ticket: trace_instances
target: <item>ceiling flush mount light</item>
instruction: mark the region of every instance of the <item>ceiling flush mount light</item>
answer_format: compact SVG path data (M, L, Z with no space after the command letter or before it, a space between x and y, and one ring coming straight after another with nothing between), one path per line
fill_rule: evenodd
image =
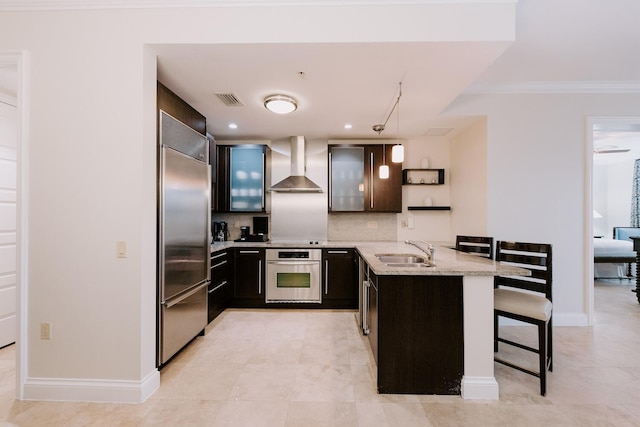
M278 114L287 114L292 112L297 109L297 101L293 98L286 95L277 94L275 95L270 95L264 99L264 105L268 110Z
M400 110L399 105L402 94L402 82L399 82L399 93L396 101L383 124L379 124L373 125L372 129L379 134L385 129L386 125L394 110L397 108L397 132L398 144L394 145L392 149L392 162L396 163L400 163L404 161L404 147L399 143L400 131L399 127L400 119Z

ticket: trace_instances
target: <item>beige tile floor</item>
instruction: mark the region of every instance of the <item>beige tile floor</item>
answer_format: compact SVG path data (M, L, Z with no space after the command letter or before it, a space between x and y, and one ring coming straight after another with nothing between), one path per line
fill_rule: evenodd
M161 372L161 387L148 401L141 405L56 402L14 401L14 348L0 349L0 426L346 426L640 426L640 308L629 284L597 282L596 287L596 324L592 327L558 327L554 329L555 359L546 397L539 396L537 379L496 364L496 377L500 385L500 401L464 401L458 396L381 395L375 393L375 373L368 341L359 335L353 311L258 310L228 310L207 328L206 335L197 339ZM534 338L531 328L510 326L503 328L507 333Z

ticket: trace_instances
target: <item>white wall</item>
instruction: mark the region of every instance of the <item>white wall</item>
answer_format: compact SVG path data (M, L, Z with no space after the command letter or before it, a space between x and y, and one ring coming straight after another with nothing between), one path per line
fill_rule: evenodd
M403 213L399 215L397 236L400 241L409 240L425 240L435 242L450 242L451 211L408 210L408 206L423 206L426 197L431 197L434 206L451 206L450 194L451 180L449 143L445 137L422 137L408 140L405 146L405 160L403 164L403 169L417 169L421 168L422 159L426 158L429 162L429 168L434 169L445 168L445 185L403 185ZM413 229L402 227L402 220L413 218L414 225Z
M632 186L635 159L630 158L623 161L598 165L594 164L593 172L593 206L603 218L593 218L593 224L594 234L612 238L613 227L624 226L630 226L630 221Z
M608 238L612 238L612 230L609 229L609 225L607 220L608 216L608 190L609 186L608 181L608 165L604 164L595 164L594 162L592 170L592 195L593 199L592 204L593 210L603 217L597 218L593 218L592 223L594 236L603 236Z
M612 230L614 226L630 226L631 204L632 188L635 160L629 160L627 161L618 163L617 165L609 165L608 170L608 180L607 203L608 205L606 218L607 222L607 229Z
M553 244L554 277L554 321L556 325L580 325L588 323L589 302L588 291L593 284L588 267L592 256L590 230L591 213L588 168L591 151L585 133L587 116L633 116L638 114L640 94L567 94L489 95L472 94L459 97L447 110L447 114L487 115L487 156L488 220L487 233L499 240L520 240Z
M155 66L151 45L161 43L226 43L471 40L483 37L504 41L513 40L515 4L503 3L485 6L474 4L359 7L257 7L193 8L4 12L0 13L0 51L28 51L30 62L27 135L29 148L24 166L29 184L28 201L27 282L23 283L27 306L24 398L47 399L144 401L157 385L155 366L155 142L154 107ZM116 259L115 241L127 241L129 258ZM52 323L52 340L39 340L40 322ZM273 26L285 16L288 26Z
M454 241L456 235L464 235L487 236L487 127L486 118L480 118L460 134L452 137L450 142L451 156L451 202L452 206L451 219L451 240Z
M593 234L612 238L613 227L624 226L630 226L632 183L635 159L630 158L612 163L594 164L593 171L593 209L602 215L602 218L593 218Z

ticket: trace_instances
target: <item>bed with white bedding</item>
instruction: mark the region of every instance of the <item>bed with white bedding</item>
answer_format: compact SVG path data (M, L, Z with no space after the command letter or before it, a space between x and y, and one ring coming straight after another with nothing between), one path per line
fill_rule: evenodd
M630 227L614 227L614 239L598 238L594 238L594 278L629 278L634 277L634 264L636 260L636 253L633 249L633 243L630 237L635 236L640 236L640 228Z

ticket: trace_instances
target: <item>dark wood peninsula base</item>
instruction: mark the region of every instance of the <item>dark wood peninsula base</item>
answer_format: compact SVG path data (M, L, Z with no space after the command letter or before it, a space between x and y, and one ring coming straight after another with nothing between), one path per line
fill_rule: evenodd
M370 306L371 313L376 319L371 324L369 337L377 365L378 393L436 394L443 395L461 395L461 384L464 368L463 297L463 277L435 276L377 276L371 273Z

